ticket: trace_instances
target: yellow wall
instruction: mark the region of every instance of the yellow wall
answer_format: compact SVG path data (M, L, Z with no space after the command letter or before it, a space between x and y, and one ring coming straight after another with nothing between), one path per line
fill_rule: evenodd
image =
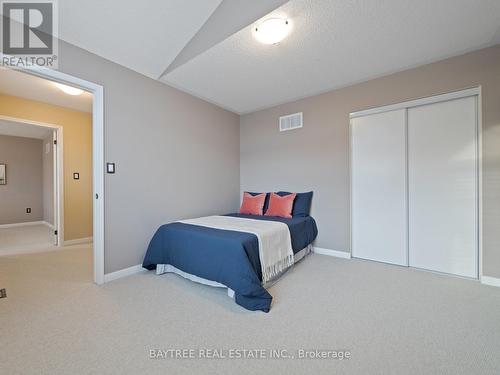
M64 240L68 240L91 237L92 235L92 114L34 101L12 96L0 94L0 115L56 124L63 127L63 147L64 154L63 158L64 176ZM80 180L73 180L73 172L80 172Z

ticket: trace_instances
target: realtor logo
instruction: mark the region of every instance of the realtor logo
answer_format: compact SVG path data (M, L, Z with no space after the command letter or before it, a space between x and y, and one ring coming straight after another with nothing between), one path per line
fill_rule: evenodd
M55 0L49 0L41 1L33 0L29 2L10 0L5 0L1 2L2 16L2 65L25 68L43 66L53 68L57 68L57 9Z

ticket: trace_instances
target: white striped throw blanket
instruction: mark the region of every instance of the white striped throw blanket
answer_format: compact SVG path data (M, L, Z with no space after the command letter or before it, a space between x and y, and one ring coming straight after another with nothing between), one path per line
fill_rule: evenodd
M267 221L227 216L210 216L200 218L178 221L182 223L207 227L216 229L227 230L250 233L256 235L259 246L259 254L262 272L263 283L268 282L280 274L294 263L294 256L291 244L291 238L289 229L287 225L283 223L275 221Z

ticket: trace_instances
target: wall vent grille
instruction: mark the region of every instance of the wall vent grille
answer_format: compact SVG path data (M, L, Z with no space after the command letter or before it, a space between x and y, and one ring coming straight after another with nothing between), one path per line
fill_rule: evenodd
M279 128L280 132L297 129L303 127L303 114L304 113L301 112L297 113L284 116L279 117Z

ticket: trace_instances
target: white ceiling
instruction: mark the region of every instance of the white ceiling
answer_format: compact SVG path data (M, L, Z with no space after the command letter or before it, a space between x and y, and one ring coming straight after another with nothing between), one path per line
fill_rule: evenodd
M273 12L290 18L293 23L293 31L281 44L272 46L260 44L252 37L251 27L247 27L164 77L164 82L239 113L245 113L337 88L495 44L500 43L500 0L377 0L292 0Z
M495 44L500 43L500 0L291 0L280 6L285 0L151 0L147 2L127 0L65 0L59 2L59 34L61 39L148 76L161 81L238 113L244 113L315 94ZM291 34L280 44L272 46L260 44L253 38L251 30L254 23L268 12L288 17L294 26Z
M128 0L65 0L59 2L59 33L61 39L139 72L154 79L158 78L205 22L221 2L221 0L150 0L146 1Z
M77 96L72 96L64 93L51 81L10 69L0 68L0 93L21 97L33 100L55 105L86 112L92 112L92 94L85 92L81 95Z
M40 139L44 140L50 137L53 131L50 128L22 123L14 122L0 119L0 135L14 136L21 137Z
M182 65L240 30L250 24L287 2L289 0L261 0L257 1L239 0L223 0L217 8L189 42L170 64L162 75L162 76Z

